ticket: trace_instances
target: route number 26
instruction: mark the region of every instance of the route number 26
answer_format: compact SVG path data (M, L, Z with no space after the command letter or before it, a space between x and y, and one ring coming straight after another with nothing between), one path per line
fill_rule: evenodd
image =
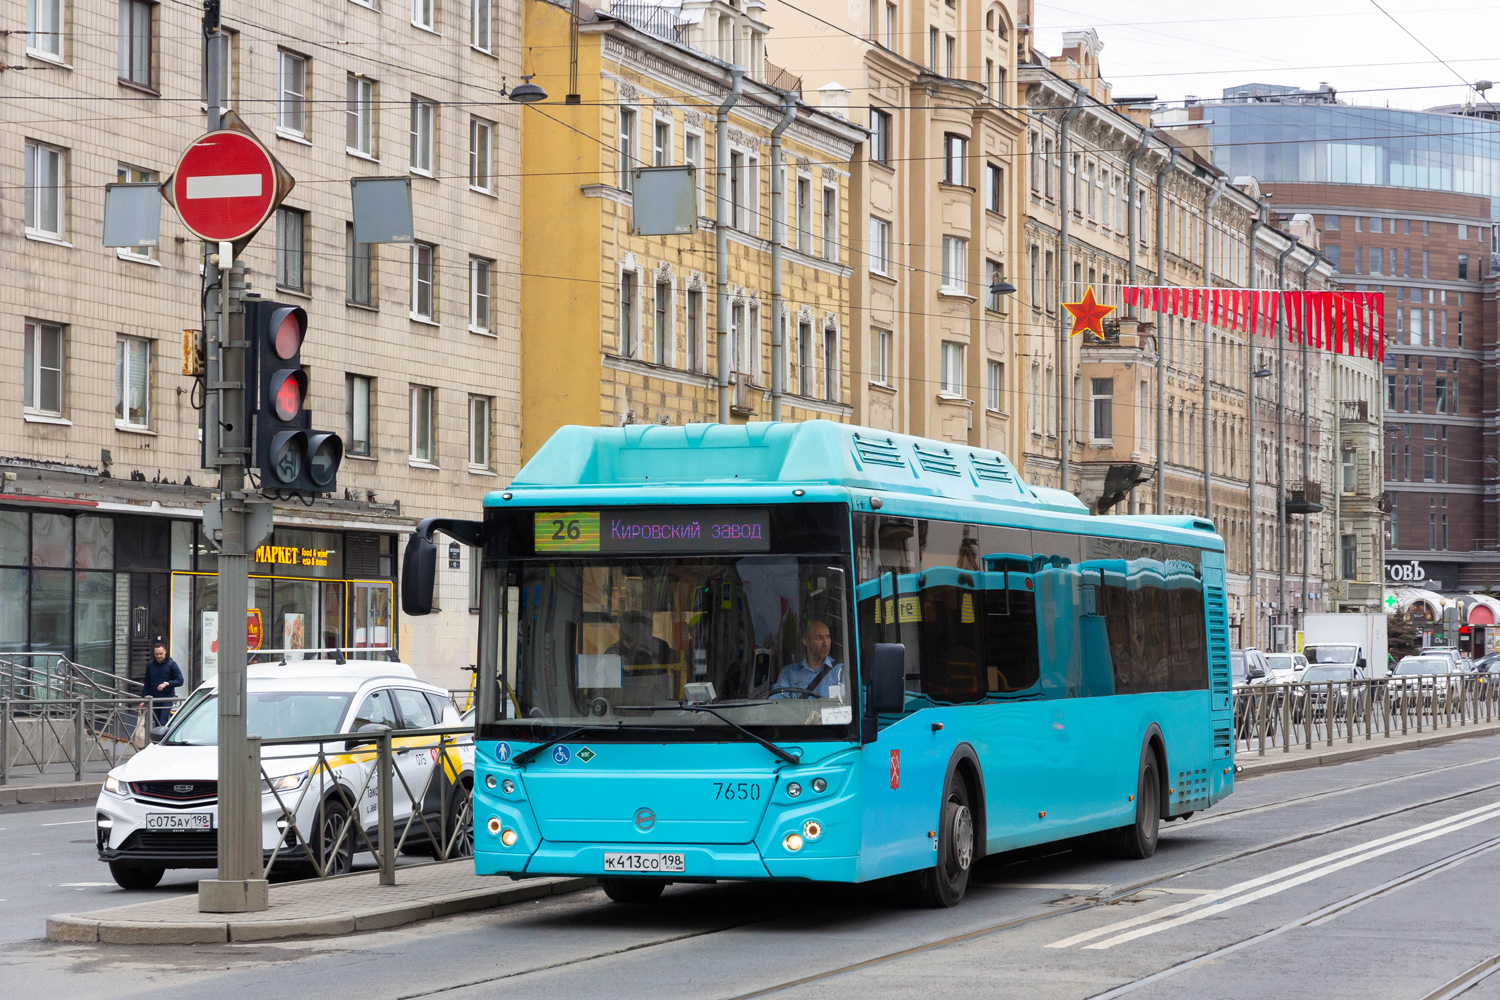
M553 540L577 540L581 534L578 519L566 520L556 519L551 522L557 529L551 536Z

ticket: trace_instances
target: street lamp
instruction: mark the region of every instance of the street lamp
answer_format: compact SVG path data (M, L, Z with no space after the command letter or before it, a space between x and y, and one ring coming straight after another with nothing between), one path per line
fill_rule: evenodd
M523 75L522 83L509 92L508 96L511 101L524 104L545 101L549 95L538 85L531 83L533 75Z
M1253 378L1267 378L1272 376L1273 372L1268 368L1262 368L1252 372Z
M997 276L992 282L989 288L990 295L1002 295L1013 294L1018 291L1017 287L1012 284L1003 278Z

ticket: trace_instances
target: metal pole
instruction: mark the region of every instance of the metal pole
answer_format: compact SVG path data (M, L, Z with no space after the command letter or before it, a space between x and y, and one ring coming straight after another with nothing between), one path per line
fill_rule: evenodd
M73 742L75 773L75 782L82 782L83 769L85 710L84 699L80 696L75 703L75 722L73 736Z
M1166 406L1165 385L1166 367L1164 315L1159 303L1155 315L1157 351L1156 380L1156 472L1155 515L1164 514L1166 505L1165 480ZM1166 162L1156 178L1156 217L1155 221L1156 285L1166 285L1165 268L1166 260L1165 225L1166 181L1181 154L1174 146Z
M1070 336L1063 318L1066 312L1062 307L1069 287L1070 193L1069 159L1070 155L1070 127L1073 120L1083 110L1084 90L1075 86L1075 102L1061 117L1059 136L1059 170L1060 178L1058 204L1060 221L1059 273L1057 277L1059 291L1056 326L1058 365L1059 431L1059 487L1064 490L1069 490L1070 438L1071 433L1070 406Z
M784 188L782 134L794 122L797 112L795 94L786 94L782 117L771 133L772 174L771 178L772 240L772 372L771 376L772 396L772 421L781 421L784 385L786 321L783 312L783 250L785 243L785 192Z
M717 110L715 120L716 144L716 193L717 215L715 228L717 277L716 316L717 366L718 374L718 422L727 424L730 419L729 297L728 292L728 230L733 223L732 214L734 207L730 202L729 156L727 126L729 112L738 102L742 93L744 68L732 65L729 69L731 87L724 102Z
M9 741L9 732L12 725L12 706L10 700L0 701L0 786L8 784L10 764Z
M1257 466L1256 413L1259 381L1254 374L1258 369L1256 362L1256 346L1253 340L1247 340L1248 377L1248 523L1249 527L1248 564L1250 610L1252 621L1250 647L1261 648L1258 640L1259 606L1257 566ZM1246 285L1252 291L1257 288L1256 243L1259 231L1265 224L1269 204L1263 200L1258 202L1257 217L1252 220L1249 239L1249 271Z
M1204 325L1202 405L1202 430L1203 481L1205 506L1204 517L1211 521L1213 517L1212 472L1211 403L1213 340L1210 322ZM1205 203L1202 227L1203 282L1205 289L1212 288L1212 274L1210 256L1211 215L1214 207L1225 191L1228 178L1220 177Z
M392 800L393 790L392 771L393 767L391 730L387 727L379 737L377 755L378 819L378 844L380 873L379 882L382 886L395 886L395 844L393 807Z
M1311 411L1307 338L1305 333L1300 337L1299 352L1299 361L1301 368L1301 403L1303 411L1302 466L1304 491L1311 475L1310 437L1311 433L1310 415ZM1302 529L1302 582L1300 604L1300 621L1304 622L1308 609L1308 598L1310 547L1309 515L1304 515ZM1338 464L1339 454L1339 438L1334 436L1335 481L1334 496L1338 497L1341 491L1341 470ZM1307 291L1309 284L1309 274L1319 260L1315 254L1302 274L1302 291ZM1338 356L1334 356L1333 377L1336 385L1338 378ZM1334 522L1335 543L1337 543L1338 523L1336 518ZM1336 428L1339 417L1336 410L1334 418ZM1305 332L1307 326L1305 316L1302 327ZM1337 388L1333 395L1337 399Z
M1276 435L1277 509L1278 592L1277 619L1284 626L1288 618L1286 595L1286 560L1287 550L1285 533L1286 517L1284 405L1284 357L1285 335L1287 327L1285 302L1278 304L1275 332L1277 347L1277 431ZM1285 291L1285 260L1296 250L1298 243L1292 239L1277 260L1277 291Z

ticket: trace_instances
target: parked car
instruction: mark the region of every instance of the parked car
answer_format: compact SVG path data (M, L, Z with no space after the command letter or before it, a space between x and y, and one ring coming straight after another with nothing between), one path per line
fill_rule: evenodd
M1309 661L1303 654L1294 652L1266 653L1270 671L1268 683L1287 683L1298 680L1309 665Z
M1250 647L1231 651L1231 680L1235 690L1233 709L1237 740L1257 737L1262 726L1267 728L1267 736L1274 727L1276 715L1264 696L1253 690L1252 687L1266 684L1271 673L1266 654L1257 648Z
M1292 711L1294 721L1301 721L1310 713L1312 719L1321 720L1331 714L1335 718L1360 717L1369 699L1369 692L1366 685L1359 683L1366 679L1366 672L1360 667L1350 664L1310 664L1298 680L1305 686L1294 689ZM1350 681L1356 682L1351 690Z
M1454 658L1445 651L1402 657L1392 675L1391 688L1393 703L1404 701L1410 708L1419 705L1433 707L1435 712L1443 707L1455 680L1456 667Z
M374 846L378 832L378 802L366 787L374 787L375 731L453 727L462 723L445 690L418 680L409 665L388 662L305 660L289 664L249 666L247 682L247 729L263 739L348 733L351 738L331 747L320 765L317 743L267 747L262 750L261 819L263 855L280 869L307 873L313 862L336 873L349 870L354 852ZM97 802L97 850L119 886L132 889L154 887L168 868L209 868L217 866L217 752L218 691L216 678L201 685L172 718L159 740L109 772ZM440 751L440 736L397 738L392 803L398 837L418 808L424 819L411 822L402 850L431 851L436 847L428 829L467 854L472 845L472 824L466 822L473 767L473 736L449 737L446 750ZM358 822L341 835L351 806L358 808ZM284 819L295 816L295 831Z
M1266 653L1257 648L1248 647L1243 649L1231 651L1231 679L1233 684L1242 685L1267 682L1271 669Z
M1452 659L1456 670L1465 671L1472 669L1472 661L1460 650L1454 647L1431 647L1424 649L1420 655L1445 655Z

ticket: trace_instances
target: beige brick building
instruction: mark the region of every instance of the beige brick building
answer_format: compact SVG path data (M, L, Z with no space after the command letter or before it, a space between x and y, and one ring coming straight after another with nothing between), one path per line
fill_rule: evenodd
M467 552L444 564L438 616L408 621L392 610L397 545L417 516L474 513L485 490L503 483L518 463L519 111L504 95L519 73L519 5L511 0L424 0L413 5L323 1L298 5L224 4L224 25L233 35L227 100L296 178L296 188L245 254L252 292L308 309L312 425L345 435L339 494L311 506L277 505L275 542L321 553L293 566L252 565L267 648L301 634L305 646L398 643L404 657L433 680L458 685L471 655ZM201 245L165 207L159 248L136 254L100 246L105 184L118 180L163 180L186 144L205 129L201 13L195 5L118 0L3 0L13 32L4 37L7 97L0 109L0 248L6 280L0 283L0 451L0 649L51 648L118 672L138 672L154 635L168 636L175 659L199 676L213 621L212 554L199 537L200 508L217 476L199 468L198 385L181 371L181 331L200 328ZM417 245L353 246L350 176L410 175Z

